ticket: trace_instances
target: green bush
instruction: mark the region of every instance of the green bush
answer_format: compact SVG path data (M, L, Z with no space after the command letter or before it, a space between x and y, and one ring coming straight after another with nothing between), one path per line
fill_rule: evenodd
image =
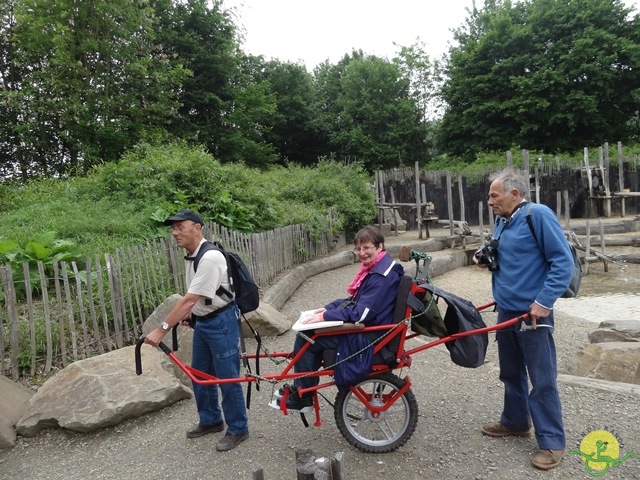
M327 232L327 210L331 209L334 222L330 227L336 232L342 230L351 232L370 222L375 216L375 196L371 187L372 177L357 165L345 165L327 158L313 168L296 166L276 167L266 171L249 168L241 164L222 164L203 149L179 144L150 145L142 144L118 161L97 167L86 177L35 180L25 185L2 185L3 196L0 200L0 216L3 222L2 238L23 245L44 231L56 231L57 237L75 243L81 258L112 252L117 248L137 245L157 236L167 236L168 232L161 222L169 215L182 208L191 208L199 212L206 221L213 221L239 232L261 232L293 224L306 224L318 232Z

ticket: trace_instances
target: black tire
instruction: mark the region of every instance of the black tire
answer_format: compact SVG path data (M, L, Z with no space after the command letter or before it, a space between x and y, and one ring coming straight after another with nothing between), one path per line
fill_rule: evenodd
M341 390L336 396L334 414L336 423L341 434L348 442L363 452L372 453L387 453L395 450L407 442L414 432L417 425L418 413L418 405L412 390L408 389L389 409L383 412L376 418L372 413L351 390ZM355 386L373 405L384 405L391 395L399 391L404 386L404 381L393 373L387 372L366 379Z

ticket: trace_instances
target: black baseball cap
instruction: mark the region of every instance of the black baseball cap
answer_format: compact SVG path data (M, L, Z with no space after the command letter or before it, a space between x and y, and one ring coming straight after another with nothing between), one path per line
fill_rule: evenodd
M193 211L189 209L183 209L179 211L173 216L168 218L164 221L164 225L167 226L171 225L174 223L183 221L190 220L203 226L204 222L198 214Z

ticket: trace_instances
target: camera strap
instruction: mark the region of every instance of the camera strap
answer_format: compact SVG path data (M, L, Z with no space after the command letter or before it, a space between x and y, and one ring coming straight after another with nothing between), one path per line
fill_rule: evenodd
M530 202L524 201L522 202L521 202L517 205L516 206L511 213L507 219L503 217L502 228L500 231L500 235L494 240L499 240L500 236L501 238L502 233L508 226L514 217L518 210L519 210L529 203Z

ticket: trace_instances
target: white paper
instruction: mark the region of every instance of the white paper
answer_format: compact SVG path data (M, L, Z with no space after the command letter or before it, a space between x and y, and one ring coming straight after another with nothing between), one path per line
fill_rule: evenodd
M343 325L343 321L325 321L307 324L303 322L313 317L315 310L309 310L301 312L299 317L292 327L292 331L301 331L315 329L319 329Z

